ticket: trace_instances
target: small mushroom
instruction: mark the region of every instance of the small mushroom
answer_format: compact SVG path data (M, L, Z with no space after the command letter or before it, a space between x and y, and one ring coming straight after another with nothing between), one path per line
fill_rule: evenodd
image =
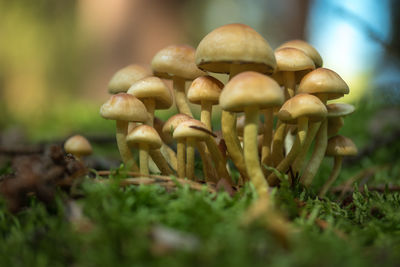
M343 156L353 156L357 154L357 148L351 139L348 138L341 135L339 135L329 138L326 153L327 157L328 156L334 157L334 165L330 175L328 179L320 190L319 195L320 198L324 197L327 192L333 183L339 175L341 169Z
M335 72L329 69L323 68L318 68L305 75L303 79L302 79L298 88L298 93L306 93L315 95L326 105L328 100L340 98L345 94L349 94L349 87L341 77ZM306 186L310 185L317 172L325 154L328 139L327 134L327 122L322 121L316 137L316 143L311 157L299 181Z
M196 78L206 74L196 67L194 60L195 60L195 49L186 45L173 45L162 49L153 57L151 64L154 74L155 75L161 78L173 80L174 91L175 95L175 101L179 112L193 117L192 113L188 104L185 92L185 82L188 80L193 80Z
M117 143L121 157L125 165L131 168L135 171L139 170L137 166L134 161L133 157L128 146L127 147L126 139L128 127L128 122L144 122L148 120L147 110L142 102L135 97L129 94L125 93L121 93L110 96L112 97L100 107L100 114L103 118L117 121L116 122L116 137Z
M220 96L220 104L223 110L231 112L245 112L246 118L244 132L244 158L247 172L251 181L254 185L257 192L260 197L268 194L268 186L261 168L258 153L257 145L257 140L259 117L259 109L271 109L275 106L281 106L284 100L284 95L279 85L271 78L265 75L255 72L248 71L240 73L228 82Z
M72 154L78 160L82 160L82 157L85 156L92 154L92 147L89 142L84 136L80 135L74 135L67 139L64 144L64 148L65 152Z
M188 100L192 103L201 105L201 113L200 120L206 125L209 130L212 130L212 122L211 124L212 116L212 106L218 104L220 94L224 85L220 81L213 77L209 76L200 76L193 81L190 86L188 90Z
M125 67L117 71L113 76L110 81L108 85L109 94L126 93L130 86L137 81L146 77L151 76L151 72L147 69L139 65L133 64Z
M159 149L162 143L161 139L157 132L153 127L146 125L140 125L133 129L127 136L126 141L129 146L138 146L139 148L140 173L144 175L149 175L149 150L155 149Z
M196 63L199 68L203 70L218 73L228 73L231 79L236 75L244 71L256 71L261 73L272 74L276 67L276 62L272 48L264 38L252 28L243 24L236 23L234 24L228 24L215 29L205 36L199 44L196 50ZM236 114L225 110L221 114L221 128L228 152L232 160L242 177L246 180L248 180L243 154L243 150L241 147L236 131Z
M302 40L291 40L284 43L277 48L277 50L282 48L289 47L298 49L303 51L306 55L312 59L314 63L316 68L318 68L322 67L323 63L322 57L319 53L313 46L306 42Z

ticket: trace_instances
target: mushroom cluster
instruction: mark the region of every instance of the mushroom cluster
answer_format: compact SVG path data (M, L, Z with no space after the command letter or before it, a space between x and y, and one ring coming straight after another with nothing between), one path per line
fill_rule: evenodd
M311 185L325 155L335 157L335 162L331 176L320 192L320 196L324 195L339 173L343 156L356 154L357 150L352 140L337 134L343 123L343 118L354 111L354 107L348 104L328 104L330 100L339 98L350 91L344 80L334 71L323 67L322 59L317 50L305 41L294 40L284 43L274 51L263 37L249 26L241 24L228 24L214 30L205 36L195 49L187 45L172 45L160 50L153 58L151 64L152 72L138 65L130 65L118 71L112 78L109 84L110 99L100 108L102 118L116 120L116 138L121 157L126 167L146 175L153 171L194 180L201 179L216 183L223 181L231 185L252 182L260 199L268 199L269 187L279 185L281 176L277 173L288 174L289 182L299 181L306 187ZM178 113L164 122L155 116L155 110L168 109L175 103ZM213 113L213 106L221 106L221 132L215 131L212 122L218 115ZM203 167L203 174L196 173L194 168L196 155L200 156ZM225 85L213 76L216 72L229 75L229 80ZM201 105L200 120L195 119L190 104ZM139 155L139 167L131 152L136 149ZM232 179L232 166L238 171L239 179ZM172 80L173 90L169 88L163 79ZM152 159L158 168L148 168ZM312 153L310 159L306 161L308 153Z

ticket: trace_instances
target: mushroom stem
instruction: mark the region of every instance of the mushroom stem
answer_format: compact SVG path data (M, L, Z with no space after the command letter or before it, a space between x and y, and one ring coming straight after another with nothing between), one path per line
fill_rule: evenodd
M160 150L161 149L153 149L149 151L149 153L151 157L157 166L160 170L162 174L167 175L173 175L174 173L174 172L170 167L167 161L162 154Z
M178 177L180 178L184 178L185 176L185 143L183 139L178 139L177 146L177 161Z
M207 126L208 130L212 130L212 120L211 122L212 116L211 118L212 110L212 103L207 101L201 101L201 113L200 120Z
M285 88L285 96L286 100L294 96L295 94L295 89L296 85L295 74L293 71L283 71L282 74L283 80L283 84Z
M128 127L128 123L127 121L117 120L116 123L116 139L118 148L123 162L127 168L131 170L136 172L140 170L139 169L135 162L131 152L126 142L127 131Z
M177 108L179 112L190 116L193 117L191 110L187 101L185 90L185 80L174 75L173 80L173 84L175 96L175 100Z
M233 185L233 182L226 168L226 161L221 152L214 138L210 136L210 137L205 140L206 143L212 159L215 165L215 167L220 179L224 179L231 185Z
M140 173L145 175L149 175L149 169L148 165L149 155L148 150L149 152L149 147L148 145L144 143L140 143L139 146L139 155L140 169Z
M284 156L283 152L284 140L285 134L286 124L279 120L278 121L274 136L273 136L271 157L272 159L273 166L276 166L283 160Z
M265 178L261 168L259 159L258 154L258 146L257 142L259 113L259 107L245 107L245 115L244 140L244 159L246 164L247 172L249 176L251 181L254 185L257 193L259 197L263 197L268 195L268 185Z
M205 180L208 181L217 182L218 180L218 176L214 167L213 167L209 152L207 151L206 146L203 142L199 141L197 143L197 148L199 152L203 165L203 171Z
M155 100L151 98L147 98L142 100L147 110L149 117L147 122L145 123L148 125L152 127L154 127L154 120L155 104Z
M167 145L164 142L162 143L161 152L166 159L168 163L172 168L175 171L177 171L177 157L175 151L172 149Z
M269 166L272 162L271 155L271 144L272 140L273 124L273 111L271 108L263 111L264 115L264 131L262 149L262 153L261 162Z
M300 117L298 120L298 129L296 139L292 148L283 161L282 160L276 168L278 172L282 173L286 173L292 163L293 162L303 146L305 141L308 129L308 118L306 117ZM267 179L269 184L271 185L275 185L279 183L279 181L275 173L271 173L268 177Z
M194 171L195 153L195 145L196 143L194 138L190 137L189 136L186 140L186 177L190 180L194 180Z
M333 183L337 178L338 177L341 170L343 156L337 156L335 157L334 158L334 165L331 173L327 181L325 182L318 195L320 198L324 197L327 192Z
M223 136L228 152L228 153L234 164L245 181L249 180L247 174L245 161L243 155L243 150L240 144L240 142L237 136L236 129L236 117L235 113L228 112L226 111L222 111L221 120L221 129Z
M309 187L311 184L313 179L316 174L323 159L326 149L328 140L327 135L327 120L325 119L321 124L317 134L315 145L311 158L308 163L300 179L300 181L304 186Z
M319 128L320 128L321 122L315 122L310 125L310 126L308 130L307 136L303 146L300 152L296 158L292 165L293 173L296 174L296 173L301 171L304 164L307 153L317 133Z

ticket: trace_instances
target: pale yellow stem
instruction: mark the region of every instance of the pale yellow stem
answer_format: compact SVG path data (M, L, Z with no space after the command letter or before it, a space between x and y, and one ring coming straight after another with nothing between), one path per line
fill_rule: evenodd
M194 172L195 154L195 145L196 143L194 138L190 137L189 136L186 140L186 177L190 180L194 180Z
M177 161L178 177L180 178L184 178L185 176L185 144L184 139L178 139L177 144Z
M148 152L149 148L147 144L145 143L139 143L139 155L140 169L140 173L145 175L149 175L149 169L148 164L149 156Z
M215 165L215 167L219 176L219 179L224 179L229 183L232 185L233 183L229 174L226 168L226 162L216 142L212 136L211 136L205 140L212 159Z
M272 146L272 160L273 166L276 166L283 160L284 156L283 150L284 146L284 142L285 134L286 124L279 120L278 121L276 129L276 130L273 137Z
M272 162L271 153L271 148L273 129L273 110L271 109L267 109L263 111L264 115L264 131L262 149L262 153L261 162L266 165L271 166Z
M177 157L175 151L172 149L167 145L164 142L162 143L161 152L166 159L168 163L174 171L177 171Z
M211 102L203 101L201 103L201 113L200 120L206 125L208 130L212 130L212 104Z
M151 157L157 166L160 170L163 175L174 175L174 172L170 167L167 161L162 154L160 150L161 149L151 149L149 153Z
M210 154L207 150L207 149L204 143L198 140L197 144L197 148L199 152L203 165L203 171L204 177L206 181L217 182L218 182L218 176L214 167L213 166Z
M331 186L337 178L338 177L341 170L342 162L342 156L338 156L334 158L334 165L331 173L328 179L323 186L320 191L318 196L321 198L324 197Z
M185 88L185 80L181 78L174 76L173 81L174 90L175 98L176 105L179 112L190 116L193 117L193 115L190 108L186 97Z
M128 169L137 172L139 171L139 169L135 162L131 152L127 144L126 139L127 134L128 122L126 121L117 120L116 123L116 139L118 148L123 162Z
M257 193L259 197L263 197L268 195L268 185L265 178L261 168L257 149L258 145L257 141L258 129L259 115L259 111L258 107L246 107L245 110L245 116L246 116L244 132L244 157L248 174L251 182L253 183Z
M155 104L155 100L152 98L145 98L147 99L143 99L142 101L144 104L147 110L148 114L148 121L146 121L146 124L152 127L154 127L154 120Z
M283 84L285 88L285 96L286 100L287 100L295 95L296 82L295 77L295 72L291 71L283 71L282 74L283 80Z

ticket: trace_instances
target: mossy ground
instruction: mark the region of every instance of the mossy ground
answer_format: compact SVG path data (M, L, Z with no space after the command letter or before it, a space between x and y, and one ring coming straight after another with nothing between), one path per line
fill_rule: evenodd
M246 227L241 224L247 208L255 199L251 186L244 187L232 198L226 193L211 194L205 191L194 191L185 186L177 186L175 190L170 191L160 186L154 185L128 186L123 189L117 186L117 182L108 184L93 183L93 178L88 178L79 189L82 196L75 201L82 206L84 214L91 223L91 227L79 231L68 219L67 202L69 198L65 192L59 192L54 203L46 206L32 197L29 206L17 214L8 213L4 200L0 205L0 266L214 266L397 266L400 262L400 194L396 192L379 192L355 190L345 202L340 202L337 195L330 194L320 201L316 196L318 187L329 174L331 159L326 159L313 188L306 190L297 187L291 188L284 183L282 187L274 192L276 204L293 224L296 231L291 235L290 248L282 248L268 231L256 223ZM373 173L368 185L399 184L398 154L400 142L396 142L389 148L382 148L359 162L345 167L336 185L372 166L387 166ZM157 254L150 233L158 224L195 237L199 242L195 250L179 249ZM358 113L348 118L343 133L353 138L360 148L371 140L365 130L366 120L356 123L356 119L368 117ZM111 181L125 178L122 174L111 177ZM373 115L373 108L360 108L365 111ZM8 172L10 168L2 167L1 173Z

